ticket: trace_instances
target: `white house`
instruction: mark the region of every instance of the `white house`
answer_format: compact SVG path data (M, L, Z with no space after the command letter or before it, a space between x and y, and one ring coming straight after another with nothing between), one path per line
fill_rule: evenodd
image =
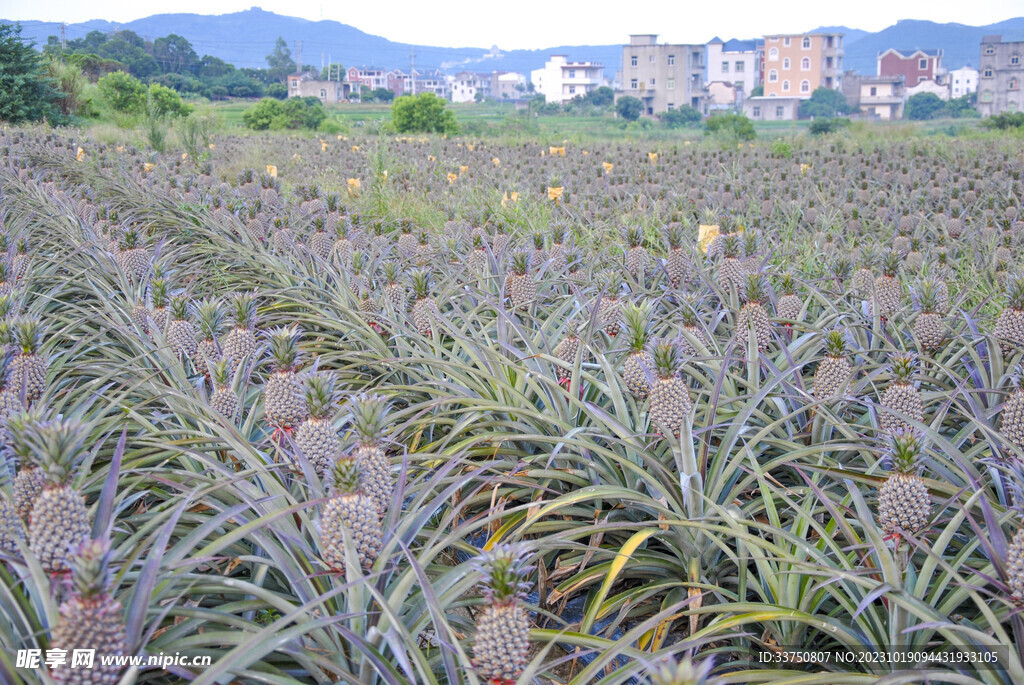
M464 71L455 75L451 88L451 101L457 103L475 102L478 93L483 97L489 95L491 86L491 75Z
M565 55L552 55L543 68L531 71L531 81L534 85L536 92L544 95L547 102L567 102L577 96L582 96L604 85L603 64L592 62L569 62Z
M749 96L753 90L759 83L759 61L761 52L755 40L744 41L734 39L723 41L716 36L706 45L706 62L707 66L706 83L731 83L740 97L738 105L742 103L743 95Z
M951 70L948 75L952 98L958 98L977 91L979 72L967 64L959 69Z

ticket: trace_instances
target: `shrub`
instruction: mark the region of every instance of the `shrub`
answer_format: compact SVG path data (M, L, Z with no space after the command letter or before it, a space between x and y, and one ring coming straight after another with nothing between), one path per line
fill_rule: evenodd
M326 118L321 122L317 128L318 132L331 135L335 135L347 132L347 127L338 120L330 118Z
M770 147L770 151L773 156L780 157L788 159L791 158L793 153L792 146L789 142L780 139L773 142Z
M838 91L824 87L820 87L814 90L810 99L801 102L799 112L799 118L832 118L844 114L850 113L851 109L847 103L845 97Z
M643 104L641 100L635 97L629 96L620 97L616 102L615 109L618 116L628 121L636 121L640 116L643 111Z
M247 128L254 130L268 130L273 119L283 113L284 104L276 99L265 98L254 106L244 111L242 115L243 122Z
M935 93L919 93L910 97L907 101L905 108L904 114L907 119L916 120L926 120L942 117L945 113L945 104Z
M814 135L819 135L831 133L847 127L849 124L849 119L843 118L818 118L811 122L809 129L810 133Z
M1007 130L1024 128L1024 112L1004 112L990 117L983 122L983 125L990 129Z
M672 129L682 128L689 125L697 123L701 120L701 114L695 109L689 106L683 106L660 114L659 118L663 126Z
M279 100L285 100L288 95L287 87L281 83L274 83L267 86L264 90L265 96Z
M101 95L105 102L116 112L124 114L141 114L146 107L147 93L146 87L139 80L123 71L118 71L106 75L99 79L98 86Z
M729 137L733 137L737 140L742 141L752 140L756 138L756 133L752 122L745 115L733 113L723 114L719 113L708 117L705 121L705 133Z
M301 129L316 130L327 117L327 113L320 101L314 97L304 97L302 98L291 98L283 102L270 98L265 98L251 108L243 112L242 118L246 127L255 130L290 130Z
M452 111L446 107L446 102L434 94L428 92L413 96L405 96L395 99L391 107L392 117L392 124L396 132L401 133L415 132L453 134L458 132L459 127Z
M156 83L149 85L148 100L148 111L157 116L182 117L188 116L193 110L192 106L183 102L179 92Z
M60 113L52 104L59 94L50 84L43 73L40 57L30 43L23 43L20 38L20 27L0 23L0 120L14 122L52 118Z

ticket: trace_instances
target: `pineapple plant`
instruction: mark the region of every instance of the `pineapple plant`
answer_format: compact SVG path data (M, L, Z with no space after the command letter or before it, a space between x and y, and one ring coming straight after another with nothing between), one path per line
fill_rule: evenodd
M738 339L745 345L749 329L753 330L759 351L767 350L771 339L771 327L769 317L764 305L766 298L764 279L759 272L746 274L743 293L744 303L737 316L735 329Z
M26 533L23 522L14 503L4 493L0 491L0 554L14 555L18 548L17 541L25 539Z
M1000 431L1002 436L1019 449L1024 449L1024 388L1021 383L1024 378L1019 370L1011 379L1012 389L1002 406L1001 413Z
M383 546L383 536L380 519L375 502L361 490L361 467L354 457L342 455L332 463L330 493L328 500L322 506L319 522L321 541L321 556L326 566L335 573L346 574L345 537L350 538L357 553L360 565L365 570L371 568Z
M316 216L313 220L313 232L309 240L309 248L311 252L319 258L325 261L329 260L334 246L333 242L326 230L326 216Z
M847 345L842 333L838 331L830 331L826 337L826 351L814 374L813 395L818 401L833 397L852 374L852 369L847 358Z
M209 405L211 409L233 423L237 417L239 408L239 398L232 385L232 379L230 373L229 361L224 359L209 363L208 371L214 388L209 400Z
M759 273L762 267L760 253L760 242L756 232L752 231L748 231L743 234L742 240L743 254L742 265L745 273Z
M682 299L680 306L680 318L684 331L701 343L706 348L710 348L710 340L705 332L700 319L698 301L697 296L691 293L686 293ZM698 351L685 336L680 339L680 348L683 354L690 356L698 355Z
M478 274L483 274L487 268L487 254L485 244L482 235L473 235L471 243L471 250L467 259L467 264L471 272Z
M153 307L149 313L149 317L152 321L154 325L154 330L162 332L166 330L169 319L169 311L168 307L169 297L169 285L166 279L161 278L154 278L151 282L151 287Z
M650 400L650 422L661 431L665 431L678 438L685 419L692 411L693 407L688 387L679 374L680 358L680 351L678 346L670 342L663 342L656 345L652 355L655 379L649 390Z
M399 236L397 242L398 250L407 257L412 257L418 243L417 236L413 231L413 224L409 219L404 219L399 222Z
M880 489L877 504L878 520L883 530L890 536L899 537L902 533L917 534L925 528L929 520L931 508L931 499L927 488L919 473L918 459L921 448L918 437L913 431L899 430L893 435L889 458L891 462L891 472Z
M1024 277L1014 276L1006 282L1007 305L1002 311L997 319L994 331L995 336L999 339L999 345L1004 355L1024 344Z
M68 563L72 548L86 540L90 530L90 522L84 495L71 484L86 453L84 445L87 435L81 424L68 420L26 421L21 427L24 434L15 438L24 444L43 476L43 487L33 502L28 519L28 537L31 550L47 574L68 571Z
M189 311L188 301L183 297L177 296L171 299L171 319L168 325L166 337L168 343L178 356L188 359L194 359L197 353L199 336L196 326L188 319Z
M14 291L15 285L11 280L8 262L1 254L0 256L0 295L8 295Z
M677 288L687 276L689 268L686 249L684 247L685 236L683 226L679 224L674 224L669 226L666 232L666 239L668 246L668 250L665 265L667 275L672 286Z
M242 360L247 359L253 360L258 354L259 345L256 334L257 312L257 306L255 293L242 292L233 294L229 304L233 325L225 336L221 348L223 358L229 361L229 369L232 374Z
M553 350L553 356L566 365L556 367L556 374L560 385L568 389L571 382L572 372L577 356L583 343L578 336L578 323L574 320L568 323L565 335Z
M139 281L144 277L149 267L149 255L143 243L139 232L134 228L129 228L121 237L118 243L118 251L116 255L116 260L123 273L132 281Z
M920 423L923 419L923 404L919 393L912 383L911 378L914 371L915 361L912 355L901 353L894 356L891 363L893 381L886 389L881 399L882 410L879 414L879 422L883 431L894 434L898 431L912 430L912 426L907 419Z
M306 409L306 417L299 425L294 434L294 442L321 477L329 472L330 467L341 448L341 441L337 431L332 424L332 415L336 402L335 379L331 374L321 372L309 375L306 379L304 396Z
M282 432L289 434L306 418L306 406L303 384L297 372L302 362L298 341L302 333L297 326L273 328L268 334L270 345L271 373L263 386L264 414L269 424L275 428L275 436Z
M865 298L872 294L875 279L874 270L877 260L877 256L871 247L866 247L861 251L860 262L860 266L853 275L852 282L853 291L857 296Z
M28 253L28 244L26 239L20 239L17 241L15 254L11 261L11 270L14 281L19 281L23 279L28 271L30 261L30 257Z
M940 291L936 281L929 279L923 279L919 285L917 295L917 304L918 312L913 325L914 336L924 350L934 350L940 347L946 335L946 326L941 313L942 309ZM945 284L939 280L943 288Z
M650 680L650 685L722 685L723 680L711 677L711 672L714 665L713 660L709 658L704 660L699 665L694 663L689 655L677 662L670 658L661 663L649 668L648 673Z
M1008 583L1011 598L1020 606L1024 601L1024 528L1019 528L1010 541L1005 564L1008 578Z
M547 260L547 252L545 249L545 238L543 232L539 231L533 231L531 235L532 251L529 252L530 262L536 265L543 265Z
M418 243L415 249L413 257L416 264L421 267L429 265L433 259L434 255L434 249L430 242L426 231L421 231L419 237Z
M530 586L526 579L532 569L528 566L527 551L522 545L498 545L492 550L477 557L473 565L484 577L484 606L475 618L476 633L473 651L473 667L484 682L494 685L514 685L528 663L530 619L521 602Z
M392 496L394 488L390 459L384 449L382 436L387 418L388 404L385 398L379 395L368 395L364 393L352 398L351 405L353 420L353 428L357 436L357 441L351 456L356 459L360 470L360 485L362 492L372 500L380 516L383 517L388 508L392 506Z
M495 229L495 233L492 240L492 251L498 258L503 254L509 243L510 237L506 230L503 222L497 222Z
M567 229L562 223L555 223L551 229L551 246L548 253L548 257L552 262L552 267L557 273L562 271L567 267L566 256L566 248L565 244L567 235Z
M781 278L779 291L781 294L776 305L776 313L779 318L788 321L798 321L803 307L803 303L801 299L797 294L796 282L792 274L786 273Z
M649 336L649 327L648 320L651 310L651 305L646 302L640 305L632 304L627 305L622 313L627 332L628 353L623 366L622 375L629 392L641 398L646 398L649 390L648 373L653 367L653 358L648 348Z
M71 560L72 588L69 597L59 605L57 622L52 631L51 648L63 650L70 655L74 649L94 649L96 653L105 657L115 657L125 655L128 649L123 612L120 602L111 594L108 568L110 555L109 542L88 539L76 547ZM120 680L119 675L124 666L113 663L105 664L97 657L92 668L85 670L62 665L55 668L51 674L57 683L86 683L90 685L113 685Z
M611 337L615 337L620 329L620 319L622 308L620 298L621 278L615 270L609 269L601 273L600 281L603 287L603 291L599 303L597 316L600 327Z
M528 273L531 257L530 252L523 250L517 250L512 256L510 270L506 276L504 288L506 296L509 298L510 308L514 309L525 310L531 302L535 299L537 288L532 276Z
M913 273L920 272L924 264L923 247L923 242L919 237L913 237L910 242L910 247L904 259L904 267L908 273Z
M897 276L900 264L900 257L898 252L893 250L886 253L882 259L881 268L881 275L874 281L874 291L875 305L880 316L887 319L892 317L902 307L903 290Z
M625 239L627 247L626 254L626 268L637 282L643 282L649 265L650 258L644 243L644 236L643 229L637 225L625 230Z
M407 307L407 300L408 298L405 286L400 280L400 268L396 261L387 261L382 264L381 270L384 284L383 291L385 299L390 305L396 314L405 312Z
M274 252L280 255L287 254L293 249L296 244L296 237L285 219L281 217L276 217L273 222L274 230L272 236L272 245Z
M222 303L216 298L208 297L197 303L195 309L198 322L199 340L193 360L196 369L207 373L207 363L219 360L222 352L219 338L225 317L225 311Z
M33 402L41 398L46 385L47 360L40 352L42 329L40 320L34 316L24 315L14 322L13 339L15 354L10 362L7 383L5 387L9 387L21 397L23 392L26 402Z
M427 336L431 334L434 321L437 315L437 306L430 292L430 275L424 270L416 270L411 275L413 298L412 315L414 327L422 335Z
M332 259L334 264L339 267L345 268L350 264L353 251L356 249L351 233L351 227L347 221L338 221L335 231L336 235L331 251Z

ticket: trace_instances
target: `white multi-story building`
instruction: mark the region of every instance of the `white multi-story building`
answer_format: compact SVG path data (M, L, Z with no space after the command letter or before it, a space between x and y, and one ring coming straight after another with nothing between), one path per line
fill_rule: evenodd
M759 49L758 41L754 40L745 41L733 39L724 42L716 36L706 46L706 62L707 68L706 83L731 83L741 101L743 95L749 96L755 87L760 84L760 72L763 49Z
M959 69L951 70L948 74L948 78L951 91L951 97L955 99L977 91L979 71L967 65Z
M457 103L475 102L478 96L482 98L490 94L491 84L491 74L476 73L467 71L463 71L455 75L451 88L451 101Z
M531 81L534 85L536 92L544 95L546 102L554 102L563 103L571 100L577 96L583 96L604 84L603 64L593 62L569 62L565 55L552 55L543 68L531 71Z

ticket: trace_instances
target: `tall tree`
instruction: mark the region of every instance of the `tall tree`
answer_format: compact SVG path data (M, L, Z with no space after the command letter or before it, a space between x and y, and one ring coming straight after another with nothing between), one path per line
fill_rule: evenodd
M159 65L162 73L176 73L180 74L191 73L199 62L198 56L187 39L177 34L170 34L164 37L158 38L153 42L153 56Z
M23 42L20 37L21 25L0 24L0 121L16 122L55 118L59 111L53 105L58 94L44 74L40 54L34 49L33 44Z
M279 36L275 43L274 49L266 58L269 73L275 80L284 82L289 73L293 73L296 69L296 64L292 57L286 42L283 38Z

